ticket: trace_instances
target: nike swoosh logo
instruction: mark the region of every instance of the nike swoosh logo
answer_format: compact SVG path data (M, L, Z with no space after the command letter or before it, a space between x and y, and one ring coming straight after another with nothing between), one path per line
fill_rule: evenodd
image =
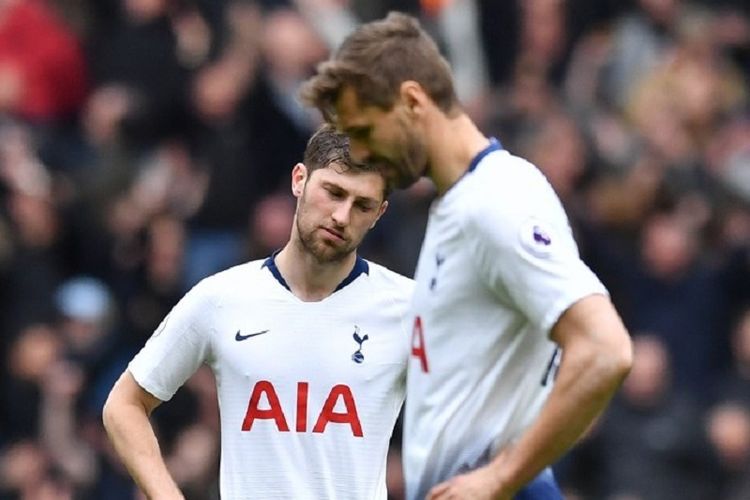
M240 330L238 330L235 336L235 340L238 341L242 341L252 337L255 337L266 333L270 331L267 329L258 332L246 335L241 335Z

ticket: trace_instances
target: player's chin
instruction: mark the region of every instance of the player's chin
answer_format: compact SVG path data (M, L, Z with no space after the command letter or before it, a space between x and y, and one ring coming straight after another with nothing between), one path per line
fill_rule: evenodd
M327 240L317 247L314 253L317 260L322 263L331 263L341 261L352 252L352 248L347 244L334 242Z
M426 172L426 166L422 168L418 167L418 163L412 163L409 163L407 167L400 171L400 174L398 180L398 185L399 189L405 189L410 187L416 183Z

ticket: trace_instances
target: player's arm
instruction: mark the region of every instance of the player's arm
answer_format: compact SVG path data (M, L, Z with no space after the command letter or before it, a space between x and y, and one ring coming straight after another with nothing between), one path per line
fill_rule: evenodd
M563 351L562 362L552 391L538 418L516 444L505 453L500 454L495 464L500 481L501 491L515 492L574 445L605 407L629 371L632 363L632 348L630 338L608 297L601 295L591 295L578 301L562 315L551 332L552 339L560 345Z
M517 491L570 448L603 410L629 371L632 361L632 349L629 335L608 298L602 295L591 295L578 301L563 313L550 334L563 350L563 357L554 387L538 418L516 443L502 452L487 466L454 478L433 488L429 498L489 498L510 499Z
M162 457L155 433L149 419L151 412L162 402L140 387L130 372L126 370L115 384L106 401L103 412L103 422L109 437L116 451L137 484L149 499L180 499L184 498L170 474Z

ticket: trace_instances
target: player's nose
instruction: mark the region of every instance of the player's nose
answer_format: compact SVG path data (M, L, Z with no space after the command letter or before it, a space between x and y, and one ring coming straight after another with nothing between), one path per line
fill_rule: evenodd
M337 204L332 214L332 218L336 225L340 227L344 227L348 225L352 208L352 204L348 202L342 202Z

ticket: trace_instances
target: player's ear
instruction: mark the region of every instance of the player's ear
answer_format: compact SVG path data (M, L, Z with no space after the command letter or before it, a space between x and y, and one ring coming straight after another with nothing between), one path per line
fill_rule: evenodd
M422 87L418 82L411 80L407 80L402 82L399 89L399 98L406 108L408 113L412 115L422 114L429 99L429 98Z
M306 166L302 163L298 163L293 167L291 179L291 184L292 192L295 197L300 197L304 190L304 186L308 176L308 171Z
M379 209L377 217L373 223L371 224L370 229L374 228L381 216L384 214L388 207L388 201L384 200Z

